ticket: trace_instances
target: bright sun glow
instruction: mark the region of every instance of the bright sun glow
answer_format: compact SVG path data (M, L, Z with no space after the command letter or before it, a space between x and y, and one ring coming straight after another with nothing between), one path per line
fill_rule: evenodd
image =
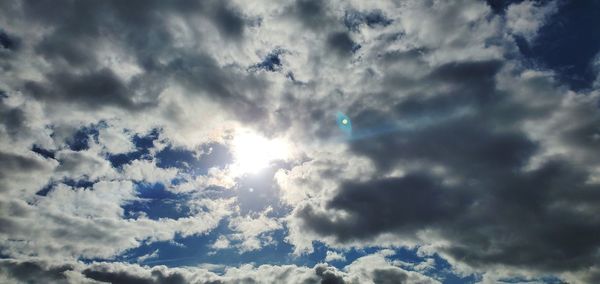
M235 136L232 142L233 146L234 163L232 169L234 173L238 174L255 173L267 167L272 162L276 160L285 160L288 155L288 145L282 139L268 139L251 132L246 131L242 132L240 130Z

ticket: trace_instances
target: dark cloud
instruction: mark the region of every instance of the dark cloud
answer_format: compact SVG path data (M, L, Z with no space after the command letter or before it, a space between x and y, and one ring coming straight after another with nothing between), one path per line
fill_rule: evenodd
M207 284L244 283L264 283L267 279L281 283L310 283L335 284L354 283L355 279L348 281L344 279L358 278L376 283L437 283L427 277L409 277L406 271L396 267L362 268L364 275L358 273L354 274L340 271L333 267L326 264L318 264L312 268L300 267L291 265L278 267L265 265L245 271L248 275L232 274L226 274L222 276L197 268L178 269L159 266L151 268L129 264L94 263L88 265L78 266L67 264L60 266L50 266L40 261L29 261L3 260L0 264L0 276L7 276L11 280L20 283L33 283L41 279L55 283L72 283L79 281L89 280L118 284L176 284L199 283ZM69 277L63 272L70 272Z
M261 75L248 73L242 69L234 67L223 67L218 66L216 61L211 56L204 54L198 55L190 55L185 58L177 59L171 62L166 66L165 71L177 81L181 82L183 86L187 87L191 93L190 95L205 95L211 98L233 113L242 120L250 123L262 121L267 114L263 106L265 99L265 92L268 88L269 84Z
M321 278L321 284L343 284L347 283L344 281L343 277L333 269L325 264L315 266L315 274Z
M140 277L136 275L132 275L125 271L115 272L111 271L87 269L82 272L85 276L91 279L103 282L113 283L117 284L118 283L144 284L161 283L155 281L151 278Z
M90 53L91 48L85 44L88 44L95 39L91 38L82 38L76 41L71 41L67 38L62 38L58 36L48 37L41 41L36 47L36 52L47 60L52 61L62 60L70 65L79 67L97 64L95 55Z
M178 1L170 3L158 1L143 1L144 9L140 9L137 2L108 1L103 3L67 2L62 4L39 1L25 1L22 8L25 14L41 24L54 26L54 30L43 38L35 47L35 51L45 59L55 64L57 70L47 73L45 81L26 81L23 88L38 99L54 103L77 103L89 108L106 105L131 110L139 110L156 104L156 98L166 85L167 76L162 72L176 72L182 70L166 70L158 60L161 56L182 57L179 61L185 61L197 68L196 64L208 64L197 69L208 71L202 74L195 73L196 79L206 78L204 86L209 94L216 93L220 97L231 96L231 90L226 90L223 86L231 82L223 82L223 74L210 59L189 58L173 47L173 39L164 17L170 13L188 17L206 15L225 38L242 39L245 23L237 9L230 4L221 1L203 2ZM148 72L132 78L131 82L126 82L111 70L106 68L98 68L99 62L96 46L107 41L117 43L117 47L132 52L138 64ZM258 114L257 106L251 103L234 101L230 103L238 106L244 118ZM167 69L182 67L176 60ZM71 72L72 68L81 68L84 72ZM142 101L134 100L135 96Z
M297 216L303 220L305 227L323 236L332 236L342 243L371 240L383 234L394 234L402 238L418 239L418 232L433 231L440 233L450 244L439 250L446 255L475 267L486 268L497 264L548 272L584 271L599 260L593 251L600 247L598 225L599 219L594 217L594 209L600 201L598 186L587 182L591 175L586 166L570 160L568 156L558 156L529 171L524 168L540 150L541 141L535 141L518 127L525 120L549 115L557 105L551 103L542 107L516 103L512 95L497 89L497 75L505 64L499 60L446 63L434 68L426 76L415 78L386 71L382 79L389 87L383 94L356 101L350 112L355 130L375 130L373 137L351 141L349 145L352 152L369 158L377 167L377 173L385 173L405 164L422 169L413 170L398 178L378 178L368 181L348 181L340 183L339 190L328 202L326 208L340 210L347 213L344 218L330 215L310 205L296 211ZM582 107L579 118L571 117L578 127L562 129L565 143L594 153L597 133L597 109ZM380 66L390 67L413 62L424 64L420 59L428 50L415 49L405 52L385 53ZM408 88L424 84L436 90L433 94L426 90L401 97L392 95L394 88ZM532 85L541 93L548 82L532 80ZM434 173L435 166L443 168L443 173ZM378 100L388 105L377 105Z
M339 193L327 204L330 209L342 209L352 213L350 217L344 221L333 221L322 215L316 213L312 207L306 207L299 212L299 216L307 222L307 226L325 235L335 235L341 242L356 239L365 239L384 232L416 232L421 229L456 218L461 213L461 209L470 204L468 198L457 193L458 189L444 187L441 182L425 174L416 173L400 178L371 181L366 183L347 183L342 185ZM375 204L379 210L373 210Z
M482 168L478 175L455 187L448 187L431 177L410 174L404 178L358 183L343 184L340 191L328 204L328 208L345 210L349 215L346 219L335 221L307 206L298 213L308 227L320 234L334 236L340 241L360 239L367 240L383 233L394 233L414 238L416 233L425 230L436 230L451 241L442 251L453 257L476 267L499 264L533 268L545 271L564 271L585 269L598 261L594 251L600 244L598 240L600 220L593 215L593 209L600 204L600 187L586 184L587 175L584 171L575 169L563 161L554 161L530 173L494 175Z
M9 173L16 172L26 172L45 169L46 166L41 160L33 158L11 153L4 152L0 152L0 159L1 163L0 168L0 179L6 179L10 178Z
M1 29L0 30L0 47L4 49L11 50L15 50L19 48L20 43L19 39L14 36L10 35Z
M377 269L373 271L373 275L374 275L373 279L374 283L384 284L403 283L407 283L408 276L405 272L399 269L390 268L388 269Z
M132 100L132 90L128 89L127 85L109 69L102 69L100 70L79 75L65 72L54 73L48 75L48 82L44 83L30 81L25 83L25 88L27 92L32 94L36 99L52 102L57 101L61 101L65 103L76 103L86 108L93 109L99 106L114 106L131 110L136 110L148 105L150 103L137 103Z
M215 9L213 18L220 32L229 38L240 39L243 35L245 27L244 19L240 15L239 11L234 10L226 1L217 1L216 9Z
M600 245L599 219L594 217L594 209L600 202L599 185L587 183L590 173L585 166L569 161L569 157L559 156L545 162L535 169L526 171L525 167L538 152L540 142L533 140L515 126L523 118L540 114L510 102L510 98L496 90L494 77L500 67L500 62L467 62L442 65L426 76L427 83L451 86L450 90L426 97L410 96L391 109L391 113L382 114L379 110L366 109L352 120L355 127L371 128L395 114L411 127L404 127L379 135L350 142L350 151L367 157L384 173L401 165L410 165L423 170L409 170L403 177L374 179L366 182L347 181L341 184L337 193L327 204L327 208L341 210L347 213L346 217L339 219L308 206L296 212L306 226L321 235L334 237L340 242L361 240L366 241L386 233L418 239L418 232L434 230L450 242L439 251L475 267L484 267L498 264L531 268L541 271L560 272L584 270L598 261L595 251ZM569 132L570 145L589 145L591 136L597 129L591 121ZM447 114L456 113L459 108L468 108L470 113L453 117ZM443 168L443 173L434 173L435 166Z
M333 20L328 12L328 1L308 0L296 0L292 9L293 12L300 21L304 25L312 30L318 31L323 29L333 22Z
M462 91L470 91L476 93L471 95L475 98L480 97L485 98L491 95L495 88L495 76L502 66L502 62L498 60L492 60L488 61L452 62L439 66L430 73L429 78L434 80L438 80L445 83L449 83L460 86L465 86L465 90L459 90Z
M70 283L67 278L64 272L70 271L75 268L69 265L55 266L43 266L39 263L35 262L27 261L22 262L10 260L0 260L0 275L5 275L9 277L11 281L17 281L17 283L35 283L41 280L48 283Z
M358 153L368 156L384 170L401 162L419 161L447 166L449 171L456 171L462 174L469 174L484 170L491 174L498 172L517 170L525 164L536 149L535 143L528 140L523 134L514 132L494 132L476 119L455 119L423 129L400 131L372 139L366 139L357 141L352 144L352 149Z
M330 48L338 54L342 56L346 56L349 55L360 47L357 44L353 42L348 33L342 32L337 32L329 35L327 39L327 44L329 48Z
M5 107L4 105L0 105L0 113L2 113L3 118L3 123L8 135L14 138L19 134L19 132L26 128L27 118L25 113L22 109L16 108Z

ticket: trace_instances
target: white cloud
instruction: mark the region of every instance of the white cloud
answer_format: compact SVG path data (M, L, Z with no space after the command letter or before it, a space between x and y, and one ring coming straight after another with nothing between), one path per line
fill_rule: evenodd
M64 177L76 180L83 179L96 180L100 178L110 178L115 176L116 172L112 167L110 163L95 152L91 150L82 151L62 150L56 153L56 158L60 164L56 169L56 178L60 179Z
M159 257L159 250L157 249L152 252L141 256L137 258L137 262L140 263L142 263L148 260L154 259Z
M509 30L514 34L525 37L528 41L533 42L536 38L538 30L543 26L548 18L558 11L558 1L550 1L547 3L543 4L533 1L528 0L517 4L513 4L509 6L506 12L506 22Z
M135 160L130 163L123 166L123 176L124 178L147 183L157 183L170 184L172 179L173 179L177 176L178 170L175 168L161 168L157 166L155 160Z
M341 253L333 251L327 251L325 259L326 262L345 261L346 259L343 253Z
M267 216L272 211L270 208L258 214L252 215L229 217L229 228L234 232L226 236L221 235L211 247L215 249L226 249L235 248L241 253L258 250L267 245L271 244L275 241L268 233L284 228L283 227L280 220L276 218L272 218Z
M112 154L120 154L130 152L135 150L135 145L131 142L132 136L121 129L114 127L104 127L99 129L99 133L98 138L100 145L108 152Z

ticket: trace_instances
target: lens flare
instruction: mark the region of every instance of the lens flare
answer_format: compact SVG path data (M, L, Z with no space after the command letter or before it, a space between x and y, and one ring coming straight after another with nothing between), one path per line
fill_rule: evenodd
M350 118L341 112L338 112L336 121L337 121L338 128L348 136L352 136L352 126Z

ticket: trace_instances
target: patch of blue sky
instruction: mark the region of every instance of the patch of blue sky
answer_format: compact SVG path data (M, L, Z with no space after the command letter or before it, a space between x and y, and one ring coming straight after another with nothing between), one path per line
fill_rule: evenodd
M385 257L391 261L401 261L411 265L417 265L423 262L429 257L435 260L434 265L432 269L418 272L437 279L443 280L442 282L446 284L463 283L474 283L481 277L477 275L471 275L463 277L453 274L451 265L445 260L436 254L436 255L425 257L419 255L416 249L402 247L400 248L393 248L394 253ZM338 250L332 250L343 254L345 258L344 260L338 260L329 262L329 264L339 269L341 269L362 257L374 254L382 250L380 247L367 247L359 249L351 249L344 251ZM309 262L305 263L310 266L320 262L324 262L327 251L332 249L320 242L313 242L314 252L308 256ZM409 266L401 266L404 270L416 271Z
M45 149L39 146L34 144L30 150L38 154L47 159L55 159L55 151L50 151L52 150Z
M76 180L68 178L63 178L62 180L58 181L52 181L47 184L41 189L37 192L36 191L36 195L41 196L47 196L48 193L53 190L56 185L60 183L64 184L73 188L92 188L95 183L94 181L86 180L84 179L80 180Z
M261 69L266 71L273 72L280 71L282 68L281 55L286 51L280 48L276 48L268 54L265 57L261 62L251 66L249 70L259 70Z
M206 234L183 237L177 234L173 240L169 241L146 243L136 248L129 250L115 259L115 261L124 261L134 263L138 261L139 257L150 254L158 249L159 253L158 257L150 259L142 263L154 265L164 265L169 267L188 266L194 266L206 263L230 266L238 266L248 263L252 263L256 265L267 264L286 264L291 263L300 264L307 263L304 257L296 257L291 254L293 248L290 244L282 242L288 231L283 229L271 232L273 240L279 240L275 243L264 246L262 249L258 250L240 253L239 249L234 247L216 250L210 246L222 235L234 233L229 229L227 220L222 220L218 227Z
M216 250L210 246L221 236L233 233L228 227L228 220L222 220L218 227L206 234L184 237L177 235L173 240L169 241L146 243L139 247L130 250L118 257L114 261L124 261L134 263L139 262L146 265L164 265L169 267L194 266L205 264L228 266L238 266L249 263L258 266L264 264L280 265L285 264L293 264L301 266L312 267L319 263L324 263L327 252L332 250L344 254L345 260L328 262L340 270L362 257L374 254L383 249L379 247L370 247L359 249L352 249L344 251L334 250L323 243L317 241L313 242L314 249L313 253L297 256L293 255L294 246L283 241L289 232L284 228L269 233L276 242L265 246L258 250L243 252L234 247ZM448 262L434 254L435 263L431 269L419 272L440 280L444 283L474 283L481 279L479 275L473 275L462 277L454 274ZM415 265L425 261L426 257L419 256L416 249L402 248L395 248L393 254L386 256L391 261L397 260ZM157 257L139 261L140 257L151 254L157 250L159 251ZM411 270L410 265L402 267L407 270Z
M209 169L213 167L222 168L229 164L231 164L233 160L232 154L225 145L216 143L211 143L202 145L198 152L180 148L167 147L156 154L157 166L161 168L178 168L180 172L184 172L194 176L207 174Z
M237 180L236 193L238 200L241 214L244 215L254 212L261 212L270 207L272 209L277 213L287 213L290 211L285 209L285 206L280 203L280 192L274 179L274 176L279 167L269 167L258 173L251 175L244 176Z
M178 194L168 191L163 184L159 183L152 184L140 183L136 183L136 192L139 199L131 201L121 207L124 209L124 216L129 219L135 219L143 215L144 216L150 219L157 220L161 218L179 219L180 218L186 217L193 213L191 208L188 206L189 194Z
M600 1L560 1L557 13L550 16L539 30L536 38L532 43L521 37L515 35L515 40L521 53L524 57L524 64L536 67L548 68L556 72L557 78L568 85L576 91L592 87L597 74L594 64L594 59L600 52L600 37L596 36L597 28L600 24L600 18L597 13L600 9Z
M106 123L102 121L101 122L87 126L82 127L75 132L71 138L67 139L66 143L69 148L74 151L80 151L89 149L89 140L92 139L96 142L98 142L99 128L106 127Z
M113 167L118 168L122 167L124 165L129 163L134 160L139 159L151 159L150 153L150 149L154 147L154 141L159 138L160 131L157 129L153 129L150 133L146 135L142 135L136 134L133 136L132 141L136 148L136 150L128 153L116 154L109 154L107 157Z

